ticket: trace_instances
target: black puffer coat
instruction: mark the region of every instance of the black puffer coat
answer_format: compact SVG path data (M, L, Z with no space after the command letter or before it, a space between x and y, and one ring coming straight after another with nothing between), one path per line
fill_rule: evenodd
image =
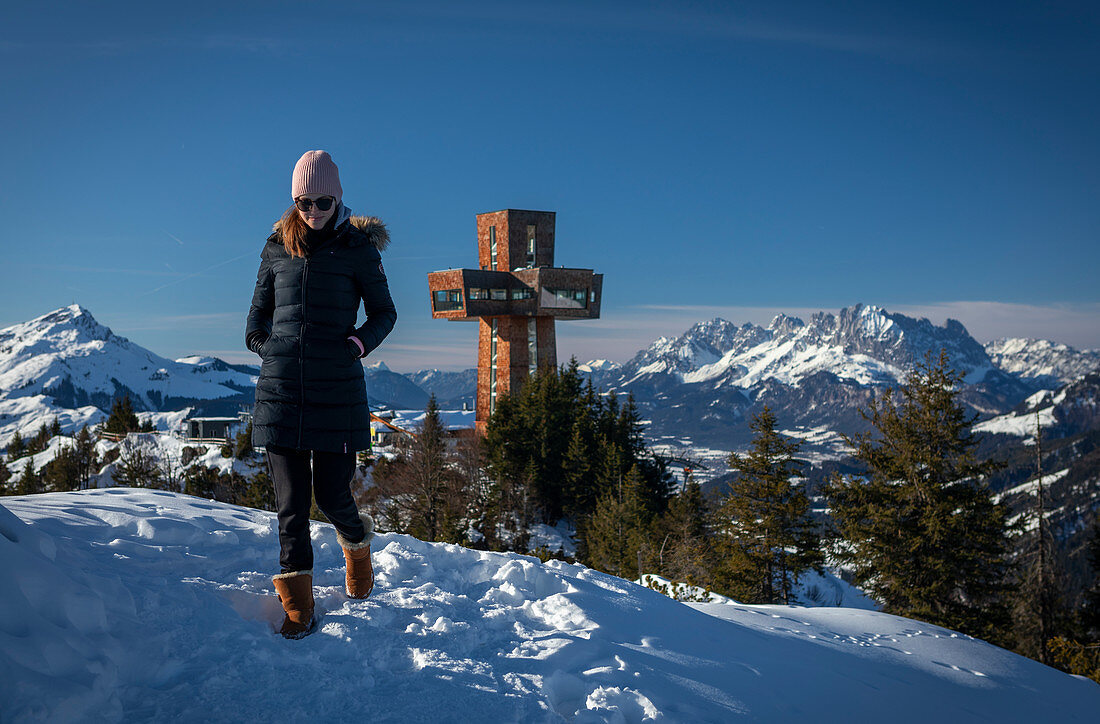
M263 447L271 445L336 452L352 452L370 448L369 412L363 367L349 335L358 337L368 355L385 338L394 326L396 315L379 253L389 243L388 231L376 217L351 216L346 208L340 205L334 235L302 258L289 255L276 231L264 247L245 333L246 345L262 357L253 416L253 445ZM355 329L360 299L365 304L366 323Z

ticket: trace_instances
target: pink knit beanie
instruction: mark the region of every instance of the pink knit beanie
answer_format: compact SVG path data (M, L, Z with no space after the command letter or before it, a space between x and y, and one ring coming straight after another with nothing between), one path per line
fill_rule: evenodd
M293 171L291 195L293 200L304 194L316 194L333 196L338 204L342 199L342 189L339 178L338 168L328 153L323 150L313 150L305 153L297 162Z

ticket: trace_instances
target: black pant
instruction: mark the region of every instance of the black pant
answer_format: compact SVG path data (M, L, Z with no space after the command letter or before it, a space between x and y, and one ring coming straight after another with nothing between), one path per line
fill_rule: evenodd
M320 510L348 542L360 542L366 535L350 490L350 483L355 471L355 453L335 453L287 448L268 445L266 451L269 473L274 484L279 528L281 572L312 570L313 564L313 553L310 541L309 520L311 505L311 491ZM312 471L310 463L312 453Z

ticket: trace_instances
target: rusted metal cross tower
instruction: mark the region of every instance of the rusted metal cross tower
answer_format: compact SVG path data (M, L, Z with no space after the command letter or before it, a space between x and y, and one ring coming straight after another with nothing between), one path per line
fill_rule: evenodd
M555 320L599 318L603 276L590 269L554 267L555 212L508 209L476 215L480 269L459 269L431 272L428 276L433 318L453 320L479 320L478 373L475 426L482 435L499 398L519 388L539 366L557 366Z

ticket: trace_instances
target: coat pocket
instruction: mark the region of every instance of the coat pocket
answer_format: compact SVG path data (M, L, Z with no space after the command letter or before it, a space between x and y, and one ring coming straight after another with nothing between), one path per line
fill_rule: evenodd
M344 347L350 361L357 362L360 358L358 345L350 339L344 339Z

